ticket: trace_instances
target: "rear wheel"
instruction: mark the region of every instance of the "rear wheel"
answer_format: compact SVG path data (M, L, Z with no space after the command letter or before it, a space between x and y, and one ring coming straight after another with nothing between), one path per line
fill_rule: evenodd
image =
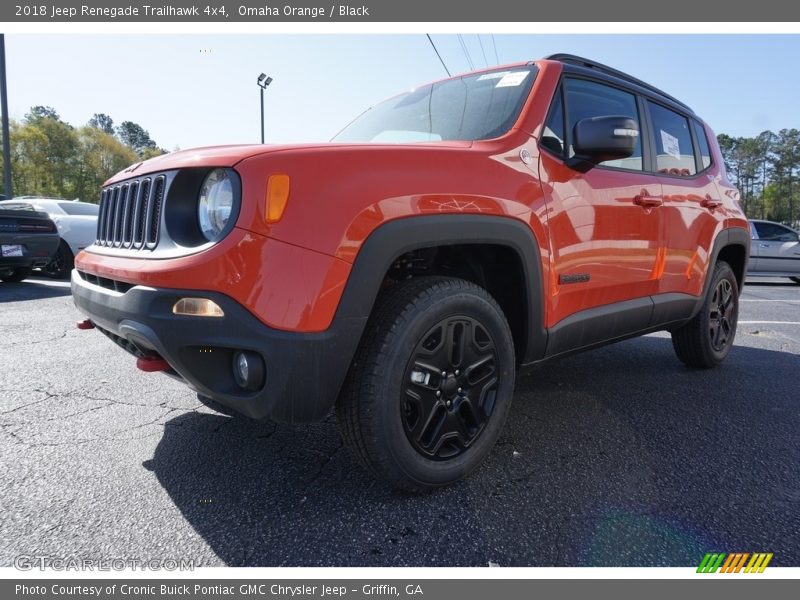
M679 329L672 332L672 343L678 358L688 366L699 368L710 368L718 365L726 358L733 344L737 326L739 291L735 276L730 266L723 260L715 265L710 286L700 312L690 321Z
M42 270L51 277L58 279L68 279L74 266L74 257L67 243L62 239L56 252L52 259Z
M0 274L0 280L7 282L20 282L30 276L32 272L32 268L28 267L18 267Z
M478 466L492 448L503 426L512 399L515 371L513 342L507 321L497 303L483 288L463 280L439 277L422 277L396 285L379 300L336 406L337 418L342 436L360 462L379 477L402 489L422 491L446 485L462 479Z

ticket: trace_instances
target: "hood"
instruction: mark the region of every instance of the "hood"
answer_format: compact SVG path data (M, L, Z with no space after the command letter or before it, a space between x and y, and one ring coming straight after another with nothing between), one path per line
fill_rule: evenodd
M307 150L324 148L331 150L356 147L367 148L408 146L471 147L471 142L452 142L434 142L414 144L395 144L387 145L367 143L339 143L323 142L303 144L289 144L263 145L259 144L214 146L182 150L166 154L144 161L135 163L114 175L105 182L104 186L120 181L150 173L188 167L232 167L243 160L254 156L278 152Z

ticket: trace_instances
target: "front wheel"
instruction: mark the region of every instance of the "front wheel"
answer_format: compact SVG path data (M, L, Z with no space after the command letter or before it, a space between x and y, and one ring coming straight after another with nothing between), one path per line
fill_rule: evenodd
M709 368L719 365L728 355L732 347L737 327L739 295L738 283L730 266L725 261L718 261L714 268L709 289L700 312L690 321L679 329L672 332L672 343L678 358L688 366L698 368Z
M513 342L509 326L499 306L486 290L467 281L441 277L423 277L397 284L382 296L370 321L336 406L337 418L342 436L360 462L375 474L396 487L412 491L424 491L456 482L471 473L488 454L499 436L510 406L514 387L515 365Z

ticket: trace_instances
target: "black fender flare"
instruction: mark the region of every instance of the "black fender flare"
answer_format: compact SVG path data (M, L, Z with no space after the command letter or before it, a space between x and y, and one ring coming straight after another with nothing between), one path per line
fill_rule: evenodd
M415 216L392 220L377 227L361 246L355 260L334 319L334 325L341 319L350 323L365 321L370 315L379 292L380 285L391 265L404 253L423 248L463 244L490 244L508 247L516 253L523 269L525 289L518 291L525 295L526 317L526 354L517 358L521 364L543 357L546 347L547 335L544 325L544 296L541 259L538 245L531 228L521 221L510 217L481 215L446 214Z
M711 251L702 291L695 308L692 313L691 318L693 318L701 309L710 287L714 266L718 260L720 252L725 248L731 246L741 246L744 251L744 263L741 275L741 280L743 285L746 276L751 242L750 231L747 229L736 227L721 230L714 239Z

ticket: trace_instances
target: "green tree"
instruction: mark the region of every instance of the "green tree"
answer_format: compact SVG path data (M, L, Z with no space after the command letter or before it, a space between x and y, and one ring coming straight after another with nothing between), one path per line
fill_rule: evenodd
M89 126L81 128L78 132L79 146L79 156L78 167L74 174L76 195L84 200L94 202L99 200L99 191L104 181L137 160L137 154L112 135L96 127Z
M122 142L131 148L141 157L146 150L156 149L157 145L150 137L149 133L138 124L131 121L123 121L117 129L117 135Z
M114 135L114 128L113 119L109 116L103 113L95 113L88 123L89 126L96 128L110 135Z
M15 191L20 194L26 194L71 197L75 191L74 187L73 172L78 160L77 152L78 142L75 130L69 125L50 116L45 116L41 113L27 117L23 125L14 124L11 136L11 151L12 173Z
M30 124L35 123L42 119L51 119L57 121L61 120L59 115L54 108L47 106L33 106L30 111L30 112L25 115L25 121Z
M76 129L62 120L54 107L34 105L21 122L10 122L10 152L14 192L19 195L33 195L54 196L97 201L99 190L105 180L135 162L165 153L142 127L130 121L123 122L118 131L119 137L114 135L113 120L105 113L96 113L86 126Z

